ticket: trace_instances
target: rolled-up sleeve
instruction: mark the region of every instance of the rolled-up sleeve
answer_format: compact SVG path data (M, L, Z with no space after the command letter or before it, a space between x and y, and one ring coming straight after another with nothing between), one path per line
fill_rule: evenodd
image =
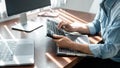
M111 58L115 56L115 54L116 56L120 48L120 43L112 44L114 43L107 43L105 44L90 44L89 47L90 50L94 56L95 57L103 58L103 59L107 58Z
M89 48L92 53L95 57L99 57L104 59L105 58L112 58L118 54L120 50L120 33L119 35L120 31L120 21L118 20L115 22L114 22L113 26L109 27L106 31L106 37L105 35L106 39L105 37L105 43L103 44L89 44Z
M94 35L95 34L99 32L100 32L100 22L97 20L96 20L92 22L87 24L88 28L89 28L90 34Z
M90 34L94 35L95 34L100 31L100 23L99 18L100 20L100 16L101 12L100 14L101 10L100 8L100 11L98 11L93 21L92 22L87 24L88 28L89 28Z
M90 33L91 35L92 33L92 35L96 33L96 31L93 23L90 23L86 26L88 26Z

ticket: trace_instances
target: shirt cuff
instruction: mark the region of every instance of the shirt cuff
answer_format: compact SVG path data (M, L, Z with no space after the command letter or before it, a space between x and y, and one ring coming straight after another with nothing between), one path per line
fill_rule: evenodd
M92 33L92 35L96 33L96 31L93 23L88 23L87 25L89 29L90 33L91 35Z
M90 50L94 56L95 57L100 57L100 49L98 48L100 48L98 44L90 44L88 45Z

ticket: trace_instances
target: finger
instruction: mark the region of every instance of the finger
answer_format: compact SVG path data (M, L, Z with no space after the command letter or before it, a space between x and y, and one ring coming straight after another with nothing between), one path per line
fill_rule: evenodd
M58 25L58 29L62 28L63 24L63 22L60 22Z
M60 39L64 37L65 36L53 34L53 37L56 39Z
M69 25L67 23L63 22L62 22L58 24L58 29L63 28L67 25Z
M57 43L58 41L58 39L53 39L53 41Z
M63 29L68 31L68 29L69 31L71 27L68 23L66 26L63 26Z
M64 39L61 38L59 39L53 39L54 42L58 43Z

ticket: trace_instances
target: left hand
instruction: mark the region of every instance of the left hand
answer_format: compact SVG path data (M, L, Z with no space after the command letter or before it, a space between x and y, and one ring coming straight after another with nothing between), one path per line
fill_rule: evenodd
M54 35L53 34L54 38L56 38L56 39L52 39L56 42L57 46L64 48L71 48L73 41L71 40L67 37L59 35Z

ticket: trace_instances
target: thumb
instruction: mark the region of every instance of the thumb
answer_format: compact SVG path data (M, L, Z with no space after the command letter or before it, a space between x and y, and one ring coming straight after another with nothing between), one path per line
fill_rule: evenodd
M60 35L53 34L53 37L57 39L64 38L62 37L64 36Z

